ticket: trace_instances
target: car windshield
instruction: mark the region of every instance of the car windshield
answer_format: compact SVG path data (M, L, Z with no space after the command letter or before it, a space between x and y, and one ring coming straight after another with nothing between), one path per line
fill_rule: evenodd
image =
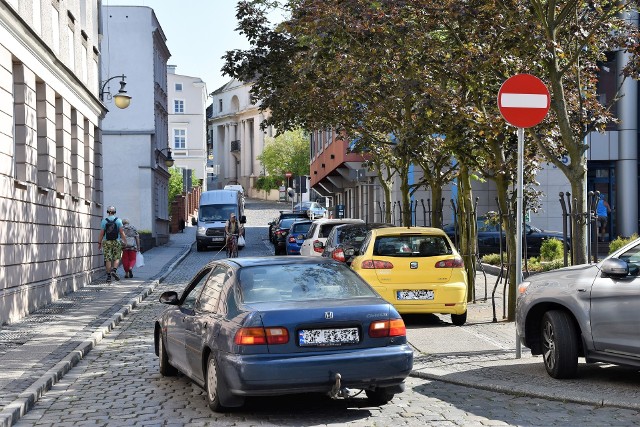
M243 267L239 273L239 281L243 302L248 303L282 301L292 300L301 301L324 299L343 299L377 297L375 291L354 272L344 265L335 263L319 263L315 264L279 264L255 267Z
M364 226L359 226L355 227L350 227L342 228L338 231L337 242L347 245L359 245L363 241L366 236L368 229Z
M403 235L399 236L380 236L376 238L373 254L375 256L408 257L424 257L450 255L453 253L446 238L442 236L418 235Z
M225 221L229 219L231 213L236 213L236 205L230 204L225 205L204 205L200 206L199 219L204 222L221 221Z
M300 233L304 234L308 232L310 227L312 223L310 222L304 222L306 223L294 224L292 229L292 233Z
M280 228L290 228L292 224L301 220L298 218L287 218L280 221Z

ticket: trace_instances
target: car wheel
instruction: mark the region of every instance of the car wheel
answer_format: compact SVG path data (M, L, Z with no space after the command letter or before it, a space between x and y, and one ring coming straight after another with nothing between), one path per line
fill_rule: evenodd
M172 376L176 374L177 370L170 364L164 343L164 340L160 332L158 339L159 366L159 371L162 376Z
M220 403L219 386L219 380L217 364L216 362L214 353L210 353L207 363L206 382L206 393L208 406L215 412L221 412L226 408Z
M573 320L569 314L564 311L558 310L553 310L545 313L542 320L541 336L543 357L546 370L551 377L559 379L574 377L577 372L578 358L578 338L576 329Z
M378 388L374 390L365 390L365 392L370 404L373 406L380 406L386 404L393 399L394 393L389 392L386 388Z
M461 326L465 324L467 319L467 311L466 311L462 314L451 314L451 319L452 323L456 326Z

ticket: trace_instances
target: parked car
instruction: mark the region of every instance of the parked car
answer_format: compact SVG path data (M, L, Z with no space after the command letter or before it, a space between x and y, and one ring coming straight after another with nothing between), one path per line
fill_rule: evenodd
M310 229L300 249L300 254L304 256L321 256L324 249L324 244L332 229L336 226L344 224L364 224L364 220L347 218L337 219L324 219L315 220Z
M349 266L351 263L351 258L355 255L357 255L368 232L373 229L389 227L393 227L393 224L379 223L367 223L365 224L345 224L334 227L323 246L322 256L330 258L340 262L344 262Z
M500 226L494 221L485 216L477 217L478 250L481 256L483 255L500 252ZM540 247L544 241L552 238L564 241L562 232L542 230L530 224L525 224L524 231L526 242L526 250L527 256L536 256L540 255ZM456 237L456 232L453 224L448 224L442 227L442 228L454 244L460 245L460 239ZM506 250L506 238L504 230L502 232L502 249ZM571 240L567 238L567 246ZM523 239L523 248L525 247Z
M294 218L307 219L306 213L302 212L296 212L288 211L282 210L284 211L280 211L278 216L268 223L269 228L268 233L269 241L274 244L274 232L276 228L282 219L289 218Z
M576 376L578 369L578 357L584 357L588 363L601 362L640 367L640 309L640 239L636 239L597 264L573 266L531 276L519 285L516 312L518 334L522 344L530 349L533 355L542 355L547 373L554 378L570 378Z
M359 277L345 265L321 258L283 257L225 259L209 263L195 275L180 295L175 291L163 292L159 301L170 306L156 319L154 330L155 353L159 356L159 371L164 376L171 376L179 370L204 389L208 405L215 411L241 406L246 396L262 396L296 394L303 391L328 394L335 398L351 396L350 390L363 389L372 405L385 404L404 389L404 381L411 371L413 363L413 351L407 343L405 325L398 312Z
M371 230L364 241L359 255L353 258L351 267L401 313L427 313L450 314L452 323L461 327L467 320L467 276L462 259L444 232L438 228L415 227L391 227Z
M305 212L310 219L314 219L323 218L326 214L326 209L316 202L306 201L308 202L302 202L294 206L293 209L294 212Z
M308 220L306 221L298 221L293 223L290 228L286 238L285 251L287 255L300 255L300 248L305 238L308 231L312 224L312 221Z
M309 220L298 218L285 218L280 221L274 232L274 254L277 255L286 254L286 248L287 238L290 229L293 224L297 222L302 221L306 222Z

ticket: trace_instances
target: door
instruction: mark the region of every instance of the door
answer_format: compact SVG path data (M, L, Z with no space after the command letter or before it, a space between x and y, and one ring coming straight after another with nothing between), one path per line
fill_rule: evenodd
M199 297L195 303L194 311L194 315L186 318L185 323L185 344L187 361L192 378L200 382L204 382L203 361L203 350L206 345L215 348L215 340L219 332L220 328L221 317L218 312L217 307L227 268L222 266L216 266L207 279L204 287Z
M592 334L594 345L597 350L632 355L640 357L640 339L638 339L640 331L640 243L618 257L629 263L630 274L622 279L599 277L594 282L591 293L591 316Z

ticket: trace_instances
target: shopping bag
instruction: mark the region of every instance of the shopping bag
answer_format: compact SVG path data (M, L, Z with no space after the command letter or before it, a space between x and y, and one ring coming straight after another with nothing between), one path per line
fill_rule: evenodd
M243 236L239 236L238 241L238 246L245 246L245 238Z
M142 254L143 253L138 252L136 255L136 261L135 266L136 268L143 267L144 265L144 258Z

